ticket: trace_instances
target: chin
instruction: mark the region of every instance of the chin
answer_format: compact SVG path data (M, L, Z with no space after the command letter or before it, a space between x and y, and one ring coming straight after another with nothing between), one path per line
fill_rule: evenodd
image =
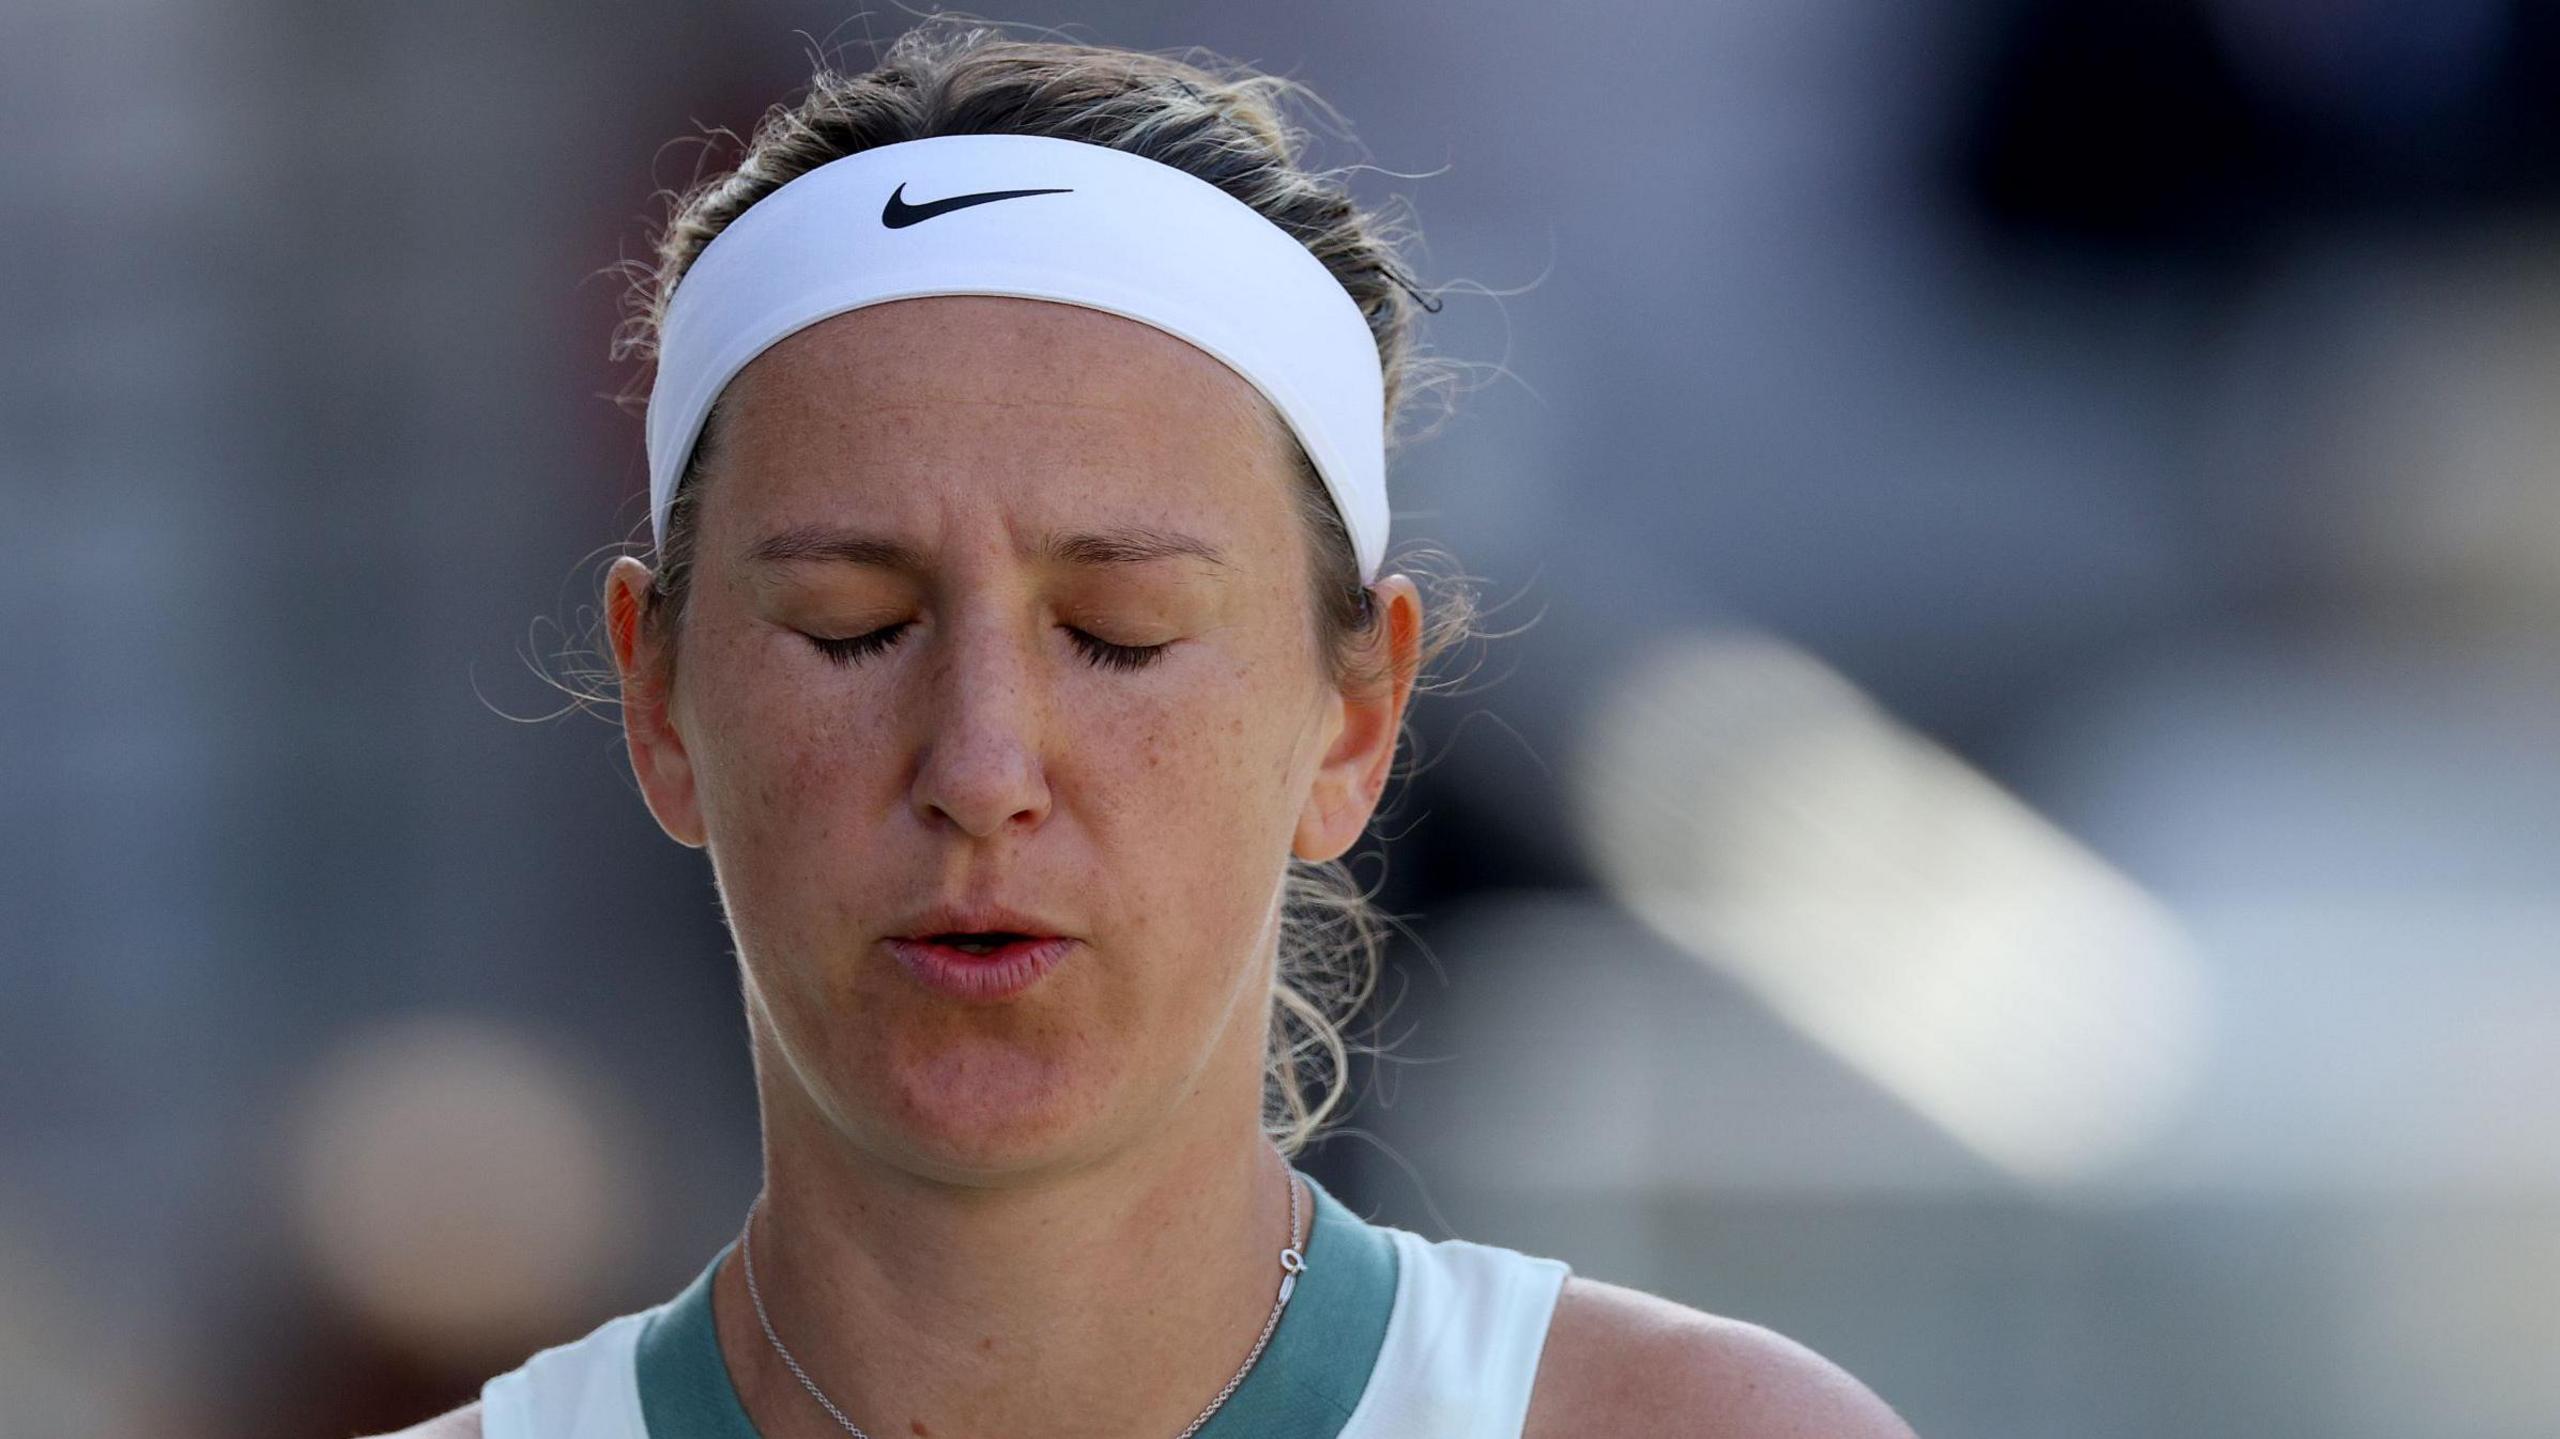
M878 1076L871 1109L890 1143L904 1150L916 1171L954 1183L987 1182L1012 1174L1076 1163L1108 1143L1113 1106L1105 1102L1114 1078L1060 1055L995 1036L946 1037L932 1051L902 1054L890 1072Z

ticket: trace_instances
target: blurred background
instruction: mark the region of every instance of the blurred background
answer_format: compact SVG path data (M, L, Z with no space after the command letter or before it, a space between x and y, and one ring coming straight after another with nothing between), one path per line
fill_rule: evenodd
M1385 904L1415 918L1392 963L1351 1129L1302 1161L1364 1215L1519 1248L1794 1335L1856 1372L1931 1438L2560 1434L2560 8L2514 0L1862 0L1417 4L1022 3L995 15L1142 49L1197 45L1307 81L1353 124L1360 197L1413 204L1425 280L1456 285L1428 333L1481 382L1395 472L1399 538L1445 545L1503 607L1474 679L1418 710L1420 771L1386 823ZM0 1436L347 1436L423 1419L538 1347L673 1294L734 1231L758 1180L745 1028L707 866L654 828L607 724L567 714L535 671L591 601L599 547L647 532L639 426L614 406L615 260L643 255L658 190L732 155L669 142L713 124L744 132L826 46L853 67L913 17L812 3L318 4L16 0L0 15L0 173L12 214L0 303Z

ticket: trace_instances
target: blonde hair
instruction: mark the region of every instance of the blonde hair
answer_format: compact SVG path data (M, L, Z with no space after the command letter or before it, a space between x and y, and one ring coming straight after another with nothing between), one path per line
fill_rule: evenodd
M1344 286L1370 324L1384 373L1389 448L1408 442L1395 423L1417 393L1450 390L1457 365L1418 353L1415 314L1440 307L1414 285L1398 252L1412 228L1356 206L1335 170L1311 170L1301 162L1306 136L1283 112L1283 99L1298 99L1331 114L1302 84L1191 50L1181 58L1092 44L1009 38L989 22L938 14L899 35L869 70L846 75L819 63L803 96L764 113L734 168L676 193L650 259L622 266L630 284L613 358L651 360L669 296L705 245L761 198L816 166L877 146L946 134L1019 133L1072 139L1137 153L1214 183L1301 241ZM1344 862L1290 859L1265 1065L1264 1130L1288 1156L1299 1154L1343 1102L1351 1049L1343 1029L1377 988L1390 916L1377 909ZM1296 454L1298 508L1309 535L1318 650L1345 691L1373 690L1391 679L1378 665L1361 665L1381 616L1360 576L1351 538L1302 448ZM715 404L673 497L643 621L659 632L672 665L689 585L700 476L717 444L721 412ZM1475 632L1475 593L1435 549L1402 549L1390 564L1428 586L1421 671ZM625 405L646 393L636 382Z

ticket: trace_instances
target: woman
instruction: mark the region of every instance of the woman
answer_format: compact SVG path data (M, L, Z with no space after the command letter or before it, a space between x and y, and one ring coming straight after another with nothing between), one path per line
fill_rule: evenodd
M1297 163L1271 78L935 23L904 35L869 74L830 76L760 127L740 168L682 199L647 282L634 348L657 361L648 415L656 565L617 560L604 602L633 769L662 828L709 855L740 959L763 1120L765 1184L740 1230L681 1295L536 1356L411 1435L535 1439L1115 1436L1907 1435L1883 1404L1825 1361L1765 1331L1571 1274L1560 1261L1364 1223L1288 1162L1329 1108L1299 1095L1289 1020L1340 1059L1330 1015L1296 985L1322 953L1292 890L1359 840L1381 796L1416 679L1445 635L1409 576L1386 572L1385 424L1407 385L1413 300L1383 227Z

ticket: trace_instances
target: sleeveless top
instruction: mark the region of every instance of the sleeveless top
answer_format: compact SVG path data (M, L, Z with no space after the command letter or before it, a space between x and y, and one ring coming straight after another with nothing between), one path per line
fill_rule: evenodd
M1462 1240L1428 1241L1408 1230L1362 1221L1302 1171L1315 1202L1303 1272L1260 1358L1194 1439L1519 1439L1554 1303L1571 1268L1563 1261ZM713 1276L736 1241L733 1237L683 1291L659 1305L608 1320L581 1338L540 1351L481 1388L483 1439L759 1439L738 1398L716 1338L710 1299Z

